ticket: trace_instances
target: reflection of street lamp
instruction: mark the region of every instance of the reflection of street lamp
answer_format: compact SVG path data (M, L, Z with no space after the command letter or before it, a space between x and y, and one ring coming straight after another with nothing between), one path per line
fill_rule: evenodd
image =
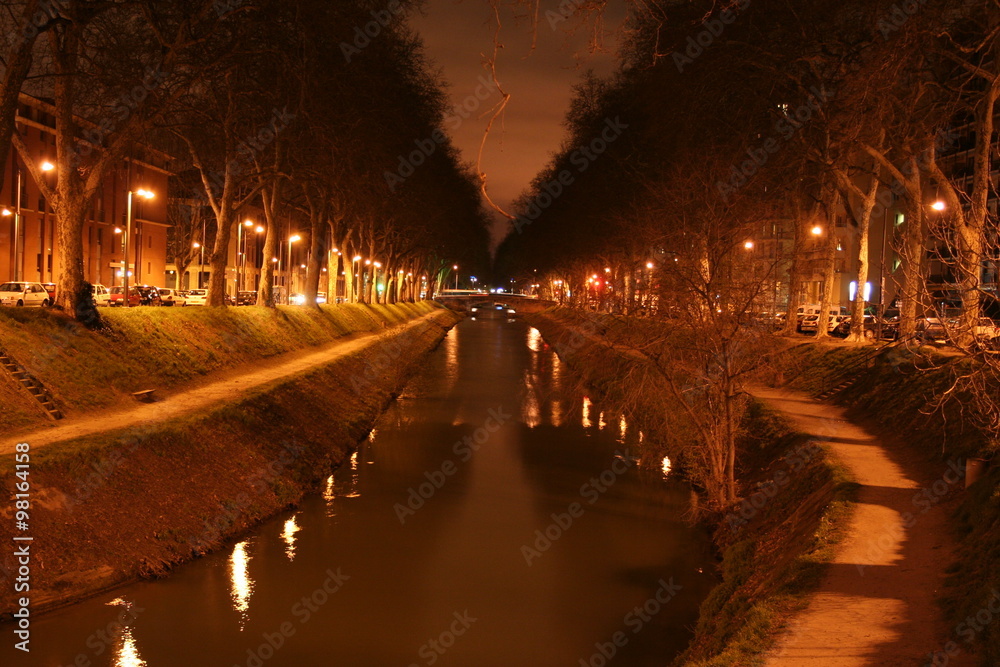
M128 268L129 246L133 216L133 194L137 195L145 199L149 200L155 197L153 193L144 189L139 189L134 192L130 189L127 194L127 210L126 225L124 231L124 263L123 290L123 304L126 308L130 306L129 292L129 272Z

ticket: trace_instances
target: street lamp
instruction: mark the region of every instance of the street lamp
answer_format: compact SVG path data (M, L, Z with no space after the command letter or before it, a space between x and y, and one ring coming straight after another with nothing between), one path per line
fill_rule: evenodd
M453 269L455 272L455 290L459 289L458 288L458 272L457 274L458 268L459 268L457 264L453 265Z
M129 269L128 271L129 245L133 216L133 195L137 195L150 201L155 195L150 191L140 188L133 192L130 188L127 194L127 210L126 225L124 231L123 294L123 305L130 308L129 289ZM45 169L44 163L42 168Z
M821 235L823 232L823 228L818 225L812 227L810 231L812 235L817 236Z
M945 202L941 200L936 200L931 206L932 209L939 212L943 211L947 208Z
M204 265L204 248L202 244L196 241L192 245L193 248L200 251L200 257L199 270L198 281L197 285L200 290L202 282L202 277ZM118 233L118 230L115 232Z
M754 242L749 240L744 243L744 248L747 250L753 250L754 246Z
M235 289L237 297L241 288L245 287L245 248L243 236L244 228L252 227L254 225L253 221L246 219L238 228L238 235L236 265L236 282Z
M290 237L288 241L288 290L286 290L286 304L289 303L291 284L292 268L292 244L301 240L301 236L297 234Z

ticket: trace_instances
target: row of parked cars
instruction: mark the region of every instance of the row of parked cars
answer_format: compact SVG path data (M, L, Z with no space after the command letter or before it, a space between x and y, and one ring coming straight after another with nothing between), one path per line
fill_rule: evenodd
M141 306L206 306L208 290L204 289L178 290L147 285L135 285L128 288L128 305L132 307ZM29 307L47 307L55 303L55 284L23 281L11 281L0 284L0 306ZM95 305L112 307L125 305L126 301L125 288L121 286L108 287L98 284L93 286L93 296ZM257 293L252 291L240 291L236 298L226 294L226 305L254 305L257 300Z
M960 314L956 312L944 312L941 317L928 316L918 319L916 323L916 337L925 342L946 342L956 334L960 326ZM883 317L872 314L865 314L863 320L863 338L870 339L896 340L899 336L899 311L895 309L887 309ZM988 317L980 317L974 329L975 338L981 343L1000 350L1000 324ZM852 318L844 307L829 311L827 315L827 324L830 335L834 337L845 338L851 334L853 325ZM817 307L805 306L799 308L797 330L801 333L815 333L819 330L821 315ZM785 323L783 314L779 319L779 329Z

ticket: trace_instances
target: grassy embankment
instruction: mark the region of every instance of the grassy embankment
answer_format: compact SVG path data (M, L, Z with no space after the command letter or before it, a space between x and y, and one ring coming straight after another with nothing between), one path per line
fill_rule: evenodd
M55 362L43 364L37 372L64 401L85 394L91 381L95 395L86 407L111 406L138 386L176 387L198 375L358 331L382 329L382 322L401 322L427 313L425 322L329 364L235 397L230 402L180 420L109 432L45 447L31 454L33 560L31 601L35 612L135 578L160 574L171 566L207 552L292 503L332 471L366 433L427 352L437 345L458 316L426 304L376 308L334 307L319 313L292 309L271 313L250 309L138 310L111 314L111 334L75 331ZM56 342L63 325L44 313L18 313L0 326L18 333L16 344L22 353ZM13 609L10 587L0 593L0 612ZM4 507L1 531L8 534L13 521ZM168 353L177 360L158 369L157 361ZM12 471L13 456L0 457L3 470ZM13 494L11 474L3 473L4 490ZM7 557L0 566L12 567Z
M829 562L851 509L850 501L856 488L845 469L829 457L826 451L809 445L804 436L793 431L784 419L756 403L745 420L739 455L739 482L749 504L731 515L710 517L719 554L722 580L703 603L690 648L674 661L679 665L717 666L755 664L772 643L783 623L806 604L808 593L817 586L825 563ZM528 318L567 363L593 389L613 404L620 395L622 377L640 377L633 365L643 363L641 357L579 335L584 318L597 318L595 329L608 341L625 332L614 319L559 309ZM647 446L670 440L655 431L659 412L671 408L665 392L650 386L634 417L645 424L650 435ZM627 326L635 336L635 328L653 325L634 321ZM668 449L654 454L677 455Z
M107 328L94 333L56 312L40 309L0 308L0 348L10 354L48 388L67 417L78 417L94 410L132 401L132 391L154 388L168 392L206 374L336 340L350 334L375 331L430 312L434 306L424 303L389 306L369 305L325 306L318 310L287 306L273 310L253 308L166 308L100 309ZM48 421L35 401L5 374L0 374L0 430L10 435Z

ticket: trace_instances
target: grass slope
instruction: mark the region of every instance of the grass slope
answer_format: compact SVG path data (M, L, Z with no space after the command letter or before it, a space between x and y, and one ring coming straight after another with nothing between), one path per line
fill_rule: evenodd
M108 407L131 399L130 392L151 388L169 389L216 371L329 342L350 334L375 331L428 313L440 306L427 302L415 304L376 305L347 304L317 308L283 307L274 310L261 308L145 308L101 310L106 328L91 332L55 310L0 308L0 349L9 353L50 390L59 406L70 417L88 410ZM46 421L35 402L4 372L0 376L0 428L12 433Z

